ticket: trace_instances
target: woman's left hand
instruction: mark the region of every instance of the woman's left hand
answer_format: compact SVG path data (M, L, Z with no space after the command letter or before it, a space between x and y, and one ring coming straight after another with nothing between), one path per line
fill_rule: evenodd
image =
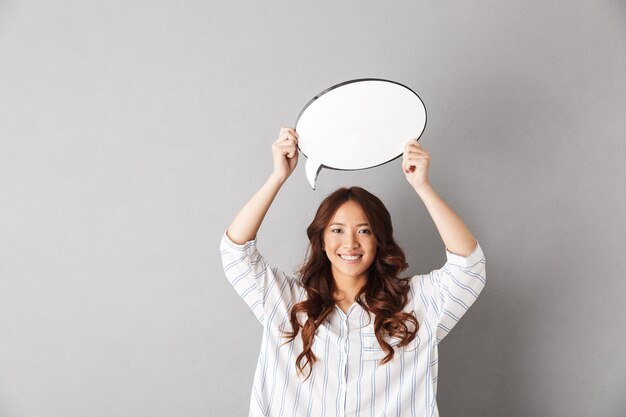
M405 146L404 149L402 167L407 180L413 187L417 191L424 186L429 184L428 174L429 168L429 161L430 157L428 152L421 145L416 138L412 138Z

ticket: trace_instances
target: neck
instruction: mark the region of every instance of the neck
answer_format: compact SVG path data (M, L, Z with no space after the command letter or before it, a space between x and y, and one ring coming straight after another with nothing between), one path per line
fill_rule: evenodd
M367 278L363 276L357 278L349 277L334 277L335 285L335 290L334 294L335 300L340 301L347 302L351 303L355 301L357 293L361 290L360 289L366 284Z

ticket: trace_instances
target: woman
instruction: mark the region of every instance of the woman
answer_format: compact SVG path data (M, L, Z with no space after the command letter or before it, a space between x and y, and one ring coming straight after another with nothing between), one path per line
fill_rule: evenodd
M402 280L397 276L407 265L402 251L394 241L389 213L379 199L359 187L339 189L324 199L307 231L310 242L308 256L297 277L290 277L269 265L256 249L256 233L277 192L293 171L298 161L297 132L291 128L282 128L272 147L274 170L262 187L240 211L222 238L221 249L225 275L265 328L250 402L250 416L438 416L436 401L438 358L438 345L478 296L485 284L485 259L481 248L465 224L435 192L428 180L429 154L414 138L404 148L402 168L406 178L428 209L445 244L447 261L441 269Z

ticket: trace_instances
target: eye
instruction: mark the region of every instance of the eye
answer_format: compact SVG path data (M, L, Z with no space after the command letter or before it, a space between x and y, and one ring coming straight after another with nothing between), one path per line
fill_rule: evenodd
M360 232L358 233L367 234L371 234L371 230L367 229L363 229L358 231Z
M329 231L332 233L341 233L342 230L338 228L334 228Z

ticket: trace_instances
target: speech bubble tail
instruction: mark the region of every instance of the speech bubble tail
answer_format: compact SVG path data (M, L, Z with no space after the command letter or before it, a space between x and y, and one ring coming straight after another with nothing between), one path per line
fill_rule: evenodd
M318 162L311 160L313 159L308 159L306 163L305 170L306 176L308 181L312 188L313 189L315 189L315 185L317 176L319 172L321 169L321 164L317 163Z

